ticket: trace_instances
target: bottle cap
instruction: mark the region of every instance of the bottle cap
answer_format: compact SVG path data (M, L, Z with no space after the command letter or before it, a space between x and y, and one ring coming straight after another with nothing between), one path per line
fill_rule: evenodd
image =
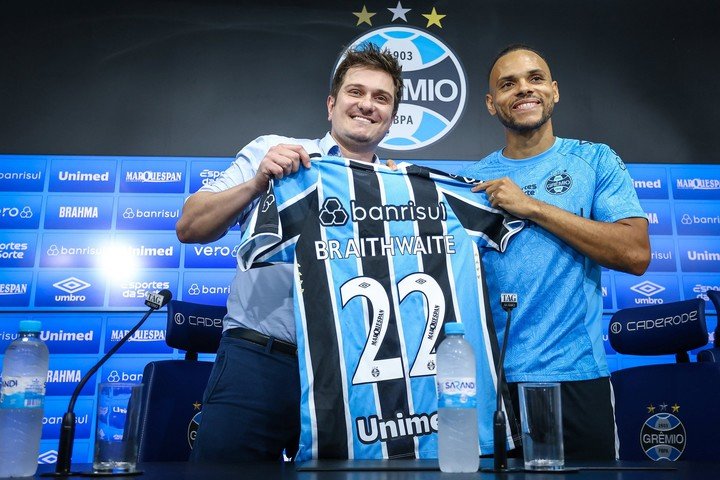
M455 334L464 334L465 332L464 324L463 323L455 322L450 322L445 325L445 333L446 335Z
M19 326L19 332L41 332L41 322L37 320L21 320Z

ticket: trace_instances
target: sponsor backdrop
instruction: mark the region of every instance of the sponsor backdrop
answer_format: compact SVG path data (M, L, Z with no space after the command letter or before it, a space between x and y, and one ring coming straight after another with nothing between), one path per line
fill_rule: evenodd
M167 288L179 299L223 305L234 270L238 230L210 245L179 245L173 230L185 198L228 166L234 151L260 134L275 133L301 137L321 137L327 129L325 101L332 71L343 47L369 41L392 51L404 66L405 90L397 119L382 144L381 156L418 161L453 173L503 144L502 129L483 107L488 63L499 47L521 40L546 51L562 94L554 119L557 134L611 144L626 161L651 224L652 264L641 279L611 271L602 273L606 328L613 310L705 296L707 289L720 287L720 164L712 139L717 97L705 95L707 79L718 77L718 68L697 45L716 44L719 36L709 2L640 1L552 2L538 11L535 3L508 8L507 2L415 1L304 2L188 1L62 2L29 1L6 3L0 21L0 63L13 67L0 77L4 113L0 118L0 351L14 339L20 319L40 319L51 356L40 461L54 463L61 416L77 381L142 315L144 293ZM164 344L164 312L157 312L83 390L76 407L78 422L74 461L85 462L91 458L94 396L97 381L139 381L147 361L181 356ZM611 369L673 359L617 356L606 343ZM715 329L716 313L708 302L709 329ZM681 86L682 95L668 95L668 85ZM702 63L703 76L686 74Z

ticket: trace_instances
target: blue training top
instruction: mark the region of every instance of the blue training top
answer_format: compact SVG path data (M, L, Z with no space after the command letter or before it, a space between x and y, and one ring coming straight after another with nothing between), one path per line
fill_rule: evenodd
M602 338L601 266L574 250L563 241L534 223L529 222L501 256L490 249L483 257L488 289L499 340L504 336L506 316L500 305L500 293L518 293L518 306L513 312L505 361L507 380L511 382L540 381L567 381L586 380L609 375ZM558 138L550 149L534 157L518 160L505 157L500 149L464 170L462 175L480 180L490 180L508 176L529 196L589 219L605 222L613 222L630 217L646 217L639 203L631 178L619 156L606 145L576 140Z

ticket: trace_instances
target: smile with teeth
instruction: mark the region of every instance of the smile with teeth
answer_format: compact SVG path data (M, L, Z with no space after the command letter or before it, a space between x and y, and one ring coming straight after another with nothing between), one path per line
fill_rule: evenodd
M541 105L539 104L541 103L536 100L533 100L529 101L525 101L518 104L513 107L513 110L526 110L534 108L536 106Z
M352 116L353 120L358 121L362 123L366 123L370 124L374 123L373 121L365 117L356 116Z

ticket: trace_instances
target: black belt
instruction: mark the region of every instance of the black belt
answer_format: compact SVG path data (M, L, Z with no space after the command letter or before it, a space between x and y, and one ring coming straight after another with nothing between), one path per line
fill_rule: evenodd
M239 339L243 339L262 346L265 347L272 341L271 351L293 356L297 356L297 346L288 342L280 340L276 338L265 335L254 330L240 327L228 329L222 335Z

